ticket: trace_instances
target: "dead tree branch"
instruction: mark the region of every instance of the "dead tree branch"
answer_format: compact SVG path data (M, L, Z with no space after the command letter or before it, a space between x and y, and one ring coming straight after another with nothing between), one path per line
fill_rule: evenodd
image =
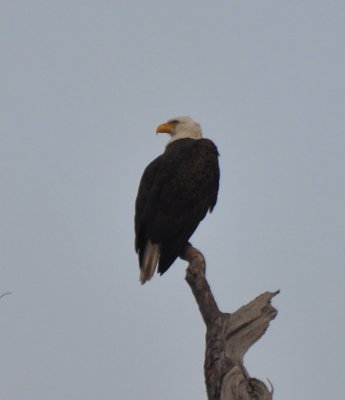
M249 303L231 314L220 312L205 276L206 263L204 257L200 251L189 245L181 257L189 263L186 273L186 279L193 293L206 326L206 348L204 369L208 398L210 400L272 400L273 390L270 391L262 381L250 377L243 364L243 358L248 349L264 334L269 325L270 321L274 319L278 312L271 304L271 299L279 292L266 292L260 295Z
M0 295L0 299L7 295L13 294L10 292L6 292Z

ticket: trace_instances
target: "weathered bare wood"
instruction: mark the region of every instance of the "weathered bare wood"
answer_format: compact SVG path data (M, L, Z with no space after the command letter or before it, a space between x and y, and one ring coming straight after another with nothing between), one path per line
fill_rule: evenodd
M189 244L182 258L189 262L189 266L186 272L186 279L190 286L197 301L201 313L205 323L207 326L211 326L216 318L218 318L221 314L215 300L205 276L206 263L203 254L198 250L190 245Z
M206 263L202 253L189 244L185 252L181 257L189 263L186 273L186 279L193 293L206 326L206 346L204 370L208 397L209 400L272 400L273 390L269 390L262 381L250 377L243 363L243 358L248 349L264 334L269 325L270 321L274 319L278 312L271 304L271 300L278 292L265 292L232 314L220 312L205 276Z

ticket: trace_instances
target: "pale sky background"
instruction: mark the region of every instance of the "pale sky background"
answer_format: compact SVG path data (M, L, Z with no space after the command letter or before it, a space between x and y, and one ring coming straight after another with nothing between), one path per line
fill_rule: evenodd
M344 0L234 1L152 1L1 0L0 20L1 70L0 113L0 176L1 182L0 247L0 293L13 292L0 300L0 399L19 400L206 399L203 372L205 330L192 294L184 279L186 264L180 260L165 274L142 286L138 282L139 271L134 246L133 220L136 191L144 167L164 150L168 137L155 135L156 125L178 115L189 115L202 124L204 135L215 141L221 154L221 185L218 204L193 236L192 243L203 251L208 261L207 275L221 310L231 312L266 290L282 290L273 302L280 312L262 339L250 349L245 360L250 375L274 383L276 400L321 400L343 397L345 360L345 207L345 77L345 4Z

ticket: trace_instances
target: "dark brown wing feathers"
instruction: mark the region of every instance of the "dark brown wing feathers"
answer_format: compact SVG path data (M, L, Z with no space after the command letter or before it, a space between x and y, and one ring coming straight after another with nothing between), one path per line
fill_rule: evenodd
M183 251L190 237L206 214L208 210L212 211L217 201L219 182L218 151L213 142L207 139L196 140L187 138L177 140L168 145L165 152L148 165L142 176L136 201L135 228L136 237L135 244L136 250L139 254L139 263L141 264L147 239L160 245L160 258L158 268L159 273L163 274Z

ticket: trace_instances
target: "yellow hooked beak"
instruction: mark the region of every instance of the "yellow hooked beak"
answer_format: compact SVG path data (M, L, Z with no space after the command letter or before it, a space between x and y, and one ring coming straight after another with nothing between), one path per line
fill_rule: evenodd
M158 126L156 130L156 134L161 133L172 133L174 129L174 124L167 122L168 123L163 123Z

